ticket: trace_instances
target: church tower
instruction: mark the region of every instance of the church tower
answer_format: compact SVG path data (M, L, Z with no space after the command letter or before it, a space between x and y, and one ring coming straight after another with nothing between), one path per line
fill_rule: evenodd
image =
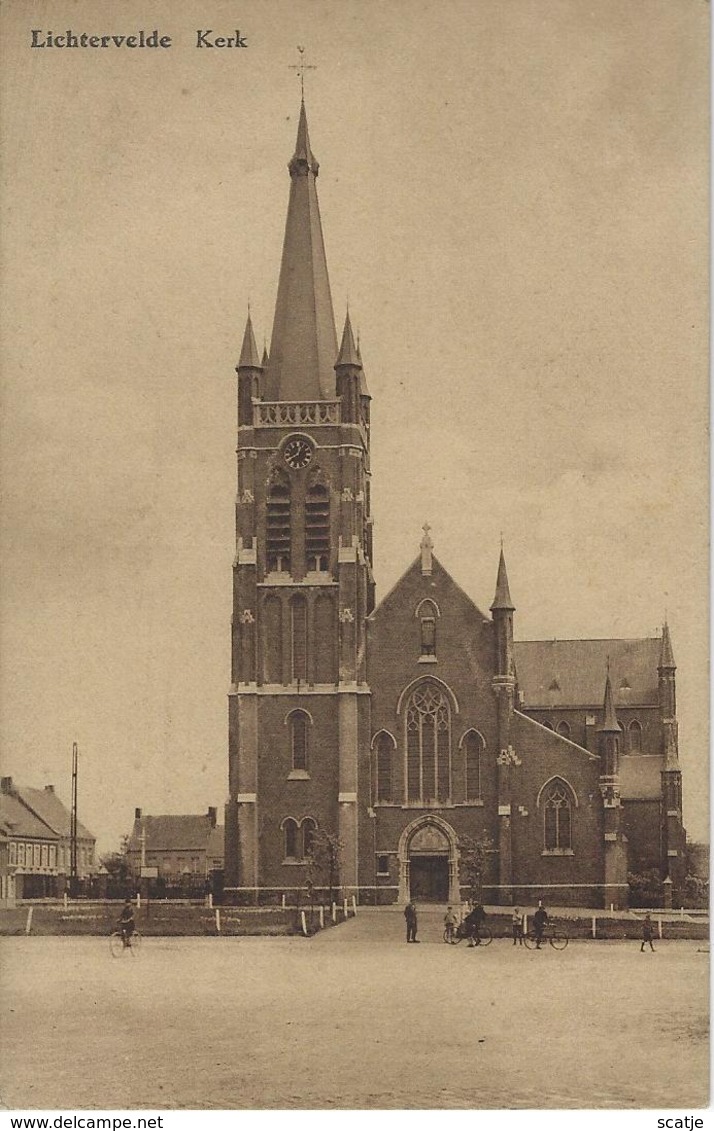
M343 886L356 891L359 752L369 748L369 689L367 685L365 619L373 605L369 487L369 398L361 359L348 314L338 348L316 187L319 166L311 150L305 106L301 103L295 151L289 163L290 193L270 351L260 359L249 315L238 367L236 550L233 573L232 682L229 697L229 798L226 809L225 896L238 902L269 901L306 884L305 858L316 829L340 836Z
M662 776L662 838L664 858L662 864L663 878L670 881L671 896L683 898L683 886L686 875L686 835L682 822L682 778L678 749L678 728L676 702L676 669L669 627L666 620L662 632L660 659L658 670L659 702L661 720L663 765Z

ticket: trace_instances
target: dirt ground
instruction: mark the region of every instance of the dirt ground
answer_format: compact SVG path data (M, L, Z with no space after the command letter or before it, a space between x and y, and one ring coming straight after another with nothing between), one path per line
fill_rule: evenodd
M656 954L640 954L638 942L572 942L566 951L525 951L502 939L483 949L444 946L437 913L421 916L419 946L406 946L400 912L364 912L352 921L313 939L145 939L140 955L112 959L106 938L8 938L0 940L2 1032L0 1103L10 1109L92 1108L203 1109L268 1108L695 1108L708 1103L708 956L701 941L660 942Z

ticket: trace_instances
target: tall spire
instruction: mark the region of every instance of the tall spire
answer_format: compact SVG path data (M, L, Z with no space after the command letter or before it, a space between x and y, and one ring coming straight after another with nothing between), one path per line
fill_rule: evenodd
M670 669L675 670L676 666L673 654L669 627L666 619L662 631L662 637L659 669Z
M253 330L250 312L248 313L238 368L261 368L261 362L258 353Z
M498 569L496 591L492 605L490 606L491 611L498 610L509 610L513 611L515 607L512 602L510 594L506 567L503 546L501 546L500 556Z
M332 303L316 188L319 165L311 150L305 107L301 101L295 152L289 164L291 183L278 290L264 394L266 400L305 400L332 399L336 396L334 366L337 353L337 344Z
M603 708L603 721L597 729L601 733L613 733L618 734L621 732L621 728L617 721L610 677L609 660L608 665L605 688Z

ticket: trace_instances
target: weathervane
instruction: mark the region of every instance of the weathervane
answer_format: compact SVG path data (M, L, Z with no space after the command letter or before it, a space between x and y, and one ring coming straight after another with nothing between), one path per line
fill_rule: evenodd
M304 75L306 70L317 69L315 65L310 65L305 62L304 57L305 47L298 44L297 49L300 54L300 62L296 65L289 65L290 69L293 69L297 71L299 75L301 84L301 98L304 102Z

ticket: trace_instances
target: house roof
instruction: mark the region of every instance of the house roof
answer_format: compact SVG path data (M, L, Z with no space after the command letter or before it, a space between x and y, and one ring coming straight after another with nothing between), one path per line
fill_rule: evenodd
M56 839L56 832L22 803L16 794L0 793L0 820L12 837L42 838L48 840Z
M146 834L145 846L147 850L157 851L178 850L207 850L214 829L210 818L206 813L196 815L172 815L144 816L134 821L133 828L127 846L130 851L137 851L141 849L142 829Z
M562 640L520 641L514 643L515 661L519 687L523 694L525 707L585 706L602 709L603 689L609 659L615 707L658 703L658 668L661 645L661 638L638 639Z
M659 755L637 755L620 755L619 766L620 792L623 800L659 800L662 791L661 780L661 773L664 768L664 758Z
M62 837L71 837L71 814L52 788L39 789L26 787L16 787L16 793L21 802L30 809L57 834ZM78 819L77 824L77 838L95 840L94 836Z

